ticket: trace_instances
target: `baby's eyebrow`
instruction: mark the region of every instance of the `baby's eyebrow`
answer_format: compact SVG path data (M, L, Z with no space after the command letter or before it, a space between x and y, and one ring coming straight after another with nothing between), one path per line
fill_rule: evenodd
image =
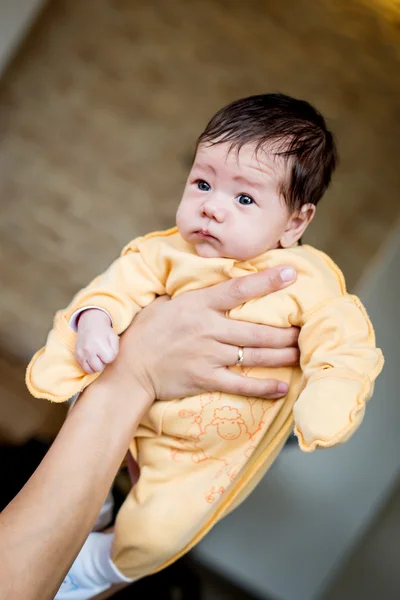
M211 172L215 175L216 175L216 171L214 167L212 165L200 163L194 163L193 168L195 168L207 170Z
M235 176L233 179L239 183L243 184L247 186L255 188L259 190L263 190L264 186L262 183L255 181L248 180L248 179L242 176Z

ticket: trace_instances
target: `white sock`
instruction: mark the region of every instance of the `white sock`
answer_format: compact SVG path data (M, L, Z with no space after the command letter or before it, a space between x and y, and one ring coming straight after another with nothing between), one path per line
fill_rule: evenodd
M55 600L87 600L107 589L114 583L129 582L134 580L126 577L119 571L111 559L111 550L114 534L112 533L106 534L94 532L90 534L73 564L68 574L56 595Z

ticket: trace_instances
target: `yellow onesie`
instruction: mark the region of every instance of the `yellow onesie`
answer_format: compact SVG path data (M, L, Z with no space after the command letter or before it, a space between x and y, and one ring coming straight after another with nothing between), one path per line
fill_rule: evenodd
M297 281L286 289L251 301L231 311L230 318L279 327L301 326L299 341L301 364L299 368L242 368L245 375L283 380L290 384L287 396L277 401L223 394L217 391L183 399L155 402L142 422L131 445L131 451L141 470L139 481L128 496L117 517L112 560L127 577L139 578L165 567L195 545L216 522L230 512L249 495L278 454L294 426L301 450L309 452L318 447L329 447L347 440L362 421L366 402L372 395L373 383L383 366L382 352L376 348L373 327L359 299L347 293L342 273L327 256L309 246L272 250L246 262L223 258L201 258L175 229L151 234L131 242L108 270L77 295L66 309L57 313L45 347L37 352L28 366L26 379L29 390L35 396L58 402L64 401L81 391L99 375L86 375L75 361L73 354L76 334L69 324L74 311L89 306L103 308L111 315L114 328L119 335L127 328L136 313L160 294L176 295L279 265L293 266L298 273Z

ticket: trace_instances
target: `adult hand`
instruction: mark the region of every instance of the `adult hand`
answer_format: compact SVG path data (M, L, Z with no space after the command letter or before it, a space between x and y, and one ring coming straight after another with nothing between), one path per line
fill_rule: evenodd
M177 398L215 390L249 396L279 398L287 393L288 384L274 380L247 377L227 368L237 362L239 346L244 348L244 366L284 367L298 364L299 352L297 346L298 330L294 328L283 329L232 320L226 317L226 312L254 298L272 293L286 287L295 281L296 275L293 269L277 267L267 271L231 280L208 288L186 293L172 300L164 297L158 299L140 313L122 337L120 355L111 368L122 373L132 372L150 396L160 399Z

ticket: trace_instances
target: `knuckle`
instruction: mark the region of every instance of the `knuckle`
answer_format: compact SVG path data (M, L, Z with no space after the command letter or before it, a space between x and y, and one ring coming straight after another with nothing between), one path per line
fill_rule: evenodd
M263 337L259 327L255 326L251 328L251 333L252 343L256 346L260 345L263 341Z
M84 346L82 349L84 358L88 361L90 361L92 358L94 354L94 351L92 346Z
M86 352L84 348L84 347L81 346L76 352L76 356L80 359L78 360L85 361L86 359Z
M238 300L242 298L244 294L244 284L241 280L241 278L236 278L232 280L230 288L230 294L234 299L238 299Z
M293 335L289 329L277 328L271 328L269 331L269 343L272 348L279 349L288 349L290 345L294 342Z
M268 345L270 348L277 349L287 347L286 329L276 328L270 327L268 330Z
M200 337L203 335L205 326L203 322L198 319L194 319L192 323L190 325L190 333L195 337Z
M199 371L196 375L197 384L201 389L208 390L210 386L210 377L203 371Z

